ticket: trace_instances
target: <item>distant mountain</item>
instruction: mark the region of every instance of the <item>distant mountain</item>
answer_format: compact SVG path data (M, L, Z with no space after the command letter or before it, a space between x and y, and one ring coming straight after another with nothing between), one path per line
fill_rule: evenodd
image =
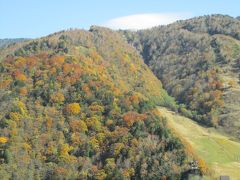
M130 44L137 48L143 57L145 62L155 74L162 82L164 87L170 94L176 98L178 102L183 104L179 111L203 124L210 126L214 126L240 138L240 86L239 82L240 72L240 21L229 16L219 15L212 15L210 16L204 16L178 22L165 26L161 26L146 30L135 32L124 31L124 33ZM184 106L192 111L191 113L187 112Z
M22 42L30 39L24 38L16 38L14 39L0 39L0 48L7 47L8 45L20 42Z
M89 31L75 30L56 33L44 38L32 40L15 44L1 50L0 81L0 159L1 166L0 173L0 179L154 179L179 178L187 166L186 154L182 144L171 132L167 127L165 119L156 110L157 104L174 109L176 105L173 98L169 97L165 90L163 90L161 83L154 75L133 47L129 46L121 35L108 29L93 26Z

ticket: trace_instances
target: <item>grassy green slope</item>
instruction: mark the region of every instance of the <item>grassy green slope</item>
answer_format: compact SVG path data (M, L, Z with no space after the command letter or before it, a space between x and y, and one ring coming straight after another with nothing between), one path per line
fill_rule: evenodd
M195 122L189 119L182 116L176 114L170 111L165 108L159 108L160 113L167 118L168 126L171 128L179 135L190 144L192 145L193 149L198 156L206 161L210 168L215 172L216 176L225 175L229 175L233 179L240 179L240 143L232 140L227 136L220 134L211 128L205 128L199 125Z

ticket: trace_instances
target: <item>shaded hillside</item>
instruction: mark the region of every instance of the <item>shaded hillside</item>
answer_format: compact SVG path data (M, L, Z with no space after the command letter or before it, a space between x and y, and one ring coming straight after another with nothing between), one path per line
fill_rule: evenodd
M225 131L234 135L240 138L240 88L239 84L240 50L240 21L232 17L220 15L214 15L210 16L205 16L177 22L166 26L162 26L146 30L136 32L136 33L127 31L123 32L130 43L138 49L142 55L145 62L155 74L162 82L165 89L181 103L185 104L192 112L187 112L183 105L178 109L186 115L206 125L211 126L223 127Z
M78 30L56 33L47 37L12 46L2 50L2 61L0 67L0 153L0 161L1 165L0 174L0 179L131 179L155 179L160 177L164 178L179 177L185 167L185 153L182 145L178 139L174 137L166 127L165 119L158 116L154 109L157 104L173 108L176 106L173 99L163 90L160 82L146 66L134 48L130 47L119 34L103 28L94 27L89 31Z
M28 40L29 39L21 38L17 38L15 39L0 39L0 48L7 47L8 45L20 42Z

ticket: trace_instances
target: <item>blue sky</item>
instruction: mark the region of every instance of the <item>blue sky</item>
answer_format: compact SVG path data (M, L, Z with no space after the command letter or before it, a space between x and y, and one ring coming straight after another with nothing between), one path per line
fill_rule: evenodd
M117 1L111 0L0 0L0 38L10 38L23 37L34 38L44 36L57 31L70 28L82 28L87 29L92 25L101 25L116 29L121 28L134 28L138 29L154 25L170 23L178 19L184 19L196 16L219 13L220 14L227 14L233 16L240 16L240 0L157 0L121 0Z

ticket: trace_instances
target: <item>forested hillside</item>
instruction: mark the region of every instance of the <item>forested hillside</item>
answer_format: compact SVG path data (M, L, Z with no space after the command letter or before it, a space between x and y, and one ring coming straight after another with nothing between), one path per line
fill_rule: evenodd
M1 51L0 78L0 167L0 179L131 179L138 179L179 178L185 167L185 162L186 155L182 144L166 127L165 119L156 112L155 105L162 105L173 109L177 107L174 101L163 89L161 83L148 68L133 47L129 46L119 34L105 28L93 27L89 31L75 30L59 32L44 38L33 40L6 48Z
M8 45L20 42L28 40L29 39L21 38L17 38L15 39L0 39L0 48L7 47Z
M143 57L145 62L159 79L162 81L164 87L181 105L178 110L187 116L196 120L204 125L217 127L240 138L240 88L239 84L240 70L240 20L228 16L216 15L204 16L178 22L165 26L161 26L146 30L136 32L124 31L122 32L126 37L131 45L137 48ZM188 108L191 112L187 111Z

